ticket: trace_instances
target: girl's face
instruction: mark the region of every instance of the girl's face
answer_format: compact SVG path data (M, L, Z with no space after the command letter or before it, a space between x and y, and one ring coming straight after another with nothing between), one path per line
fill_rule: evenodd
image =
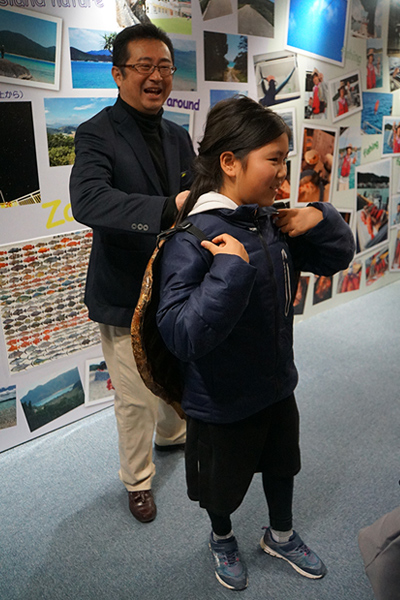
M245 163L235 157L232 163L232 173L225 172L224 183L220 192L228 196L238 205L247 204L257 204L261 206L272 206L275 197L287 174L286 160L289 148L289 142L287 134L283 133L277 139L258 149L252 151L247 155Z

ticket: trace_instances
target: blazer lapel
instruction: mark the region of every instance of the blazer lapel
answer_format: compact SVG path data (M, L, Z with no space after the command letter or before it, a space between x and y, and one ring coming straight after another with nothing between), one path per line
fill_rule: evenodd
M112 108L112 112L118 133L125 139L130 146L138 162L146 175L149 182L149 188L154 190L154 195L164 196L156 171L147 146L140 130L132 117L128 114L126 110L117 103Z

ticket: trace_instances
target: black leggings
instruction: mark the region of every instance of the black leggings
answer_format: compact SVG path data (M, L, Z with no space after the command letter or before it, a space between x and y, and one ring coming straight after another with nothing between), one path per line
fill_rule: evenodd
M292 529L292 506L294 477L280 478L276 477L272 477L262 473L263 487L268 506L270 523L270 526L277 531L288 531ZM230 514L226 515L217 515L207 510L209 516L211 521L213 532L217 535L223 536L229 534L232 529L232 526Z

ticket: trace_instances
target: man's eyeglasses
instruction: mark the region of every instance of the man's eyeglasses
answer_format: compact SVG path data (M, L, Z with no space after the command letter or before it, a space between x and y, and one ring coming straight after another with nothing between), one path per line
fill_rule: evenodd
M143 63L138 63L134 64L130 64L118 65L120 67L127 67L136 70L139 74L146 75L152 74L157 68L160 74L163 78L173 75L176 71L178 67L163 65L159 66L151 64Z

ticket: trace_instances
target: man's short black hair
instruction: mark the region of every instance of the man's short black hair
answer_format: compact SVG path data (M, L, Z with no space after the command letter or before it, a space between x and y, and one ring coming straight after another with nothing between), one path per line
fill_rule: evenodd
M171 55L172 63L174 63L174 51L172 43L167 34L161 29L151 23L147 23L145 24L137 24L126 28L119 32L114 41L113 46L113 65L117 66L125 64L129 57L128 48L129 41L148 39L154 39L159 40L167 46Z

